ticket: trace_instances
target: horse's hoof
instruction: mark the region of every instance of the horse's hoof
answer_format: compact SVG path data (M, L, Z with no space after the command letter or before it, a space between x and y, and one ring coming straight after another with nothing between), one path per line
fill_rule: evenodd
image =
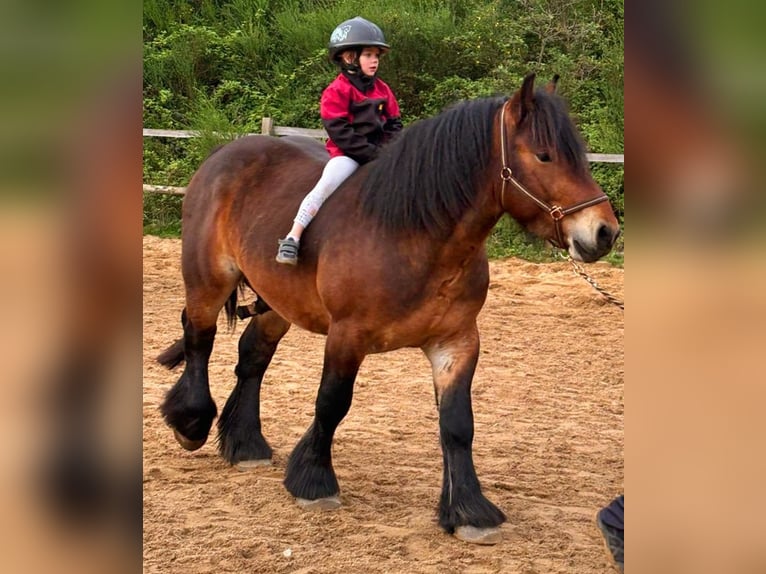
M479 528L472 526L461 526L456 528L454 535L461 540L470 543L484 545L493 545L499 543L502 538L500 529L495 527L489 528Z
M237 462L234 466L239 470L245 472L253 469L258 467L271 466L272 464L271 459L259 459L257 460L246 460Z
M208 437L202 439L194 440L189 439L183 436L179 431L174 428L173 430L175 438L180 445L185 449L189 451L194 451L198 449L204 445Z
M298 506L305 510L321 510L319 511L335 510L341 506L341 502L339 496L331 496L312 500L297 498L296 499Z

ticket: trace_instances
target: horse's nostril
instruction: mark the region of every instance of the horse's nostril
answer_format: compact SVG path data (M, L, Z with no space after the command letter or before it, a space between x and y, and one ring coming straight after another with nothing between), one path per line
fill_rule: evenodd
M603 246L611 246L614 242L619 234L619 228L615 230L615 229L610 226L606 224L601 224L597 231L597 241L598 245Z

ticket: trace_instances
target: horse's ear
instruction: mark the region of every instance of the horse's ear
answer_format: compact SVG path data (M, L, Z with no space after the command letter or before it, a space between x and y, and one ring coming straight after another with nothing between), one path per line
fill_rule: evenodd
M556 92L558 82L560 78L559 74L555 74L552 79L546 86L545 91L550 94L555 94Z
M527 114L533 110L534 103L533 102L535 73L530 73L525 77L521 87L513 96L508 104L513 118L516 125L519 125Z

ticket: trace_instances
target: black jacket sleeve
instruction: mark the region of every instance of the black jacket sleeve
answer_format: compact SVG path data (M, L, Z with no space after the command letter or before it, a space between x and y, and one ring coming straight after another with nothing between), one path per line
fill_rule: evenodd
M403 128L401 118L397 116L388 119L385 123L383 127L386 139L390 139L400 132Z
M356 132L351 125L347 118L334 118L332 119L323 119L322 122L330 138L343 152L346 155L357 161L360 165L368 162L375 158L379 149L377 145L370 143L366 137Z

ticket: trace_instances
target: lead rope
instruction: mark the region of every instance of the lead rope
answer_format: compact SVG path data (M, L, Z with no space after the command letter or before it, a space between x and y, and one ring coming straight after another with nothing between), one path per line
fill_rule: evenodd
M613 295L600 286L595 280L588 275L585 271L571 256L567 254L566 259L570 262L576 273L582 277L586 281L597 291L610 302L620 308L624 311L624 302Z

